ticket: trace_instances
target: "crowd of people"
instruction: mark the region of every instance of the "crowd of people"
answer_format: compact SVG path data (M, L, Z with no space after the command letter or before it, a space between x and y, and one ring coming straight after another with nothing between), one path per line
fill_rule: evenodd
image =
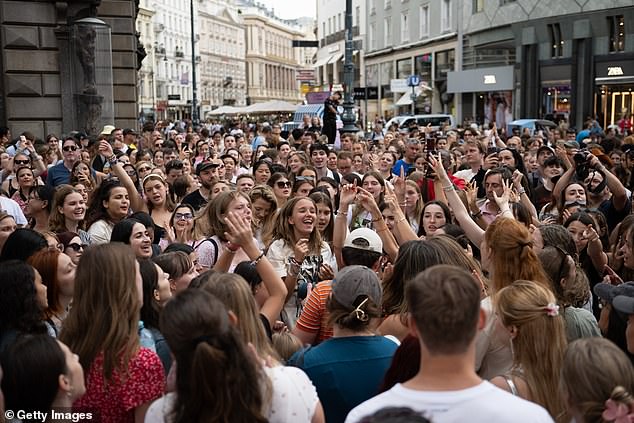
M631 210L634 181L634 135L616 128L599 129L591 119L577 131L562 124L554 130L507 134L493 126L383 128L379 122L371 134L335 133L330 115L322 127L319 118L306 116L302 125L286 134L277 123L191 126L187 121L145 124L142 133L107 125L97 137L78 132L39 139L27 131L14 138L7 128L0 128L2 194L0 200L0 408L6 421L199 422L577 422L634 422L634 281L634 217Z

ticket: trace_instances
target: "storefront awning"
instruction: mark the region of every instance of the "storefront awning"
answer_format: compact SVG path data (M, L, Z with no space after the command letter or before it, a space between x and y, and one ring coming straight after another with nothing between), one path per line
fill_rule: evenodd
M328 62L328 64L331 64L336 62L340 60L343 56L343 52L341 52L333 55Z
M412 104L411 93L412 92L408 92L404 94L403 94L395 104L395 106L408 106Z
M447 73L447 93L453 93L487 92L496 91L506 91L513 90L514 86L514 66L504 66L500 67L496 67L457 71Z
M313 67L319 67L323 66L328 63L332 56L330 55L316 61L313 65Z

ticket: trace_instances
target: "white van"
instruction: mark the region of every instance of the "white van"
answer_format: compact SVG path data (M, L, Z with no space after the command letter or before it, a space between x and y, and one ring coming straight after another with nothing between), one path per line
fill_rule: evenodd
M451 130L456 128L455 118L449 114L423 114L425 115L403 116L398 116L390 120L386 126L387 129L393 120L394 121L399 122L399 132L408 132L409 127L414 121L419 128L425 127L429 124L431 124L431 130L437 131L441 129L446 122Z

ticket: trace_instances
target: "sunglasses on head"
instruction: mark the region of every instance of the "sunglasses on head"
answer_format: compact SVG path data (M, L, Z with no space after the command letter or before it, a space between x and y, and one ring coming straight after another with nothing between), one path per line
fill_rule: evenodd
M305 181L314 182L315 178L311 176L296 176L295 179L295 181Z
M76 252L83 250L83 245L76 243L70 243L67 248L71 248Z
M14 160L14 163L18 165L27 165L31 162L28 159L26 160Z
M151 167L143 167L141 168L140 169L139 167L138 172L143 172L150 171L151 169Z
M67 146L63 147L63 151L68 152L73 151L73 152L78 150L77 146L69 145L71 146Z
M289 188L293 185L288 181L277 181L276 184L277 187L281 189L285 188Z

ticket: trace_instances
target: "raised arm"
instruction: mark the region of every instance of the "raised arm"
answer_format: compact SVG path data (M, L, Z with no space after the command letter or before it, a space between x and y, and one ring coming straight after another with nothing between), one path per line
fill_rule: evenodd
M130 204L133 211L137 212L139 211L148 212L147 205L136 188L132 180L123 167L123 165L116 160L116 156L113 160L114 155L112 147L107 141L102 140L99 145L99 151L110 163L112 171L126 189L130 200Z
M268 319L271 327L275 325L284 306L287 294L287 288L281 278L277 273L268 259L259 249L254 240L250 225L247 221L230 211L225 219L229 232L225 233L225 236L233 245L241 247L255 266L264 286L268 289L269 296L262 305L259 312Z
M340 269L344 267L342 256L342 249L348 232L347 221L347 216L350 204L354 201L357 190L356 182L355 184L347 184L343 186L341 190L339 208L335 220L333 234L333 252L337 261L337 265Z
M368 211L372 215L373 228L381 239L383 245L383 249L393 261L395 261L398 253L398 245L394 237L389 230L380 210L372 194L362 188L358 188L357 198L362 207Z

